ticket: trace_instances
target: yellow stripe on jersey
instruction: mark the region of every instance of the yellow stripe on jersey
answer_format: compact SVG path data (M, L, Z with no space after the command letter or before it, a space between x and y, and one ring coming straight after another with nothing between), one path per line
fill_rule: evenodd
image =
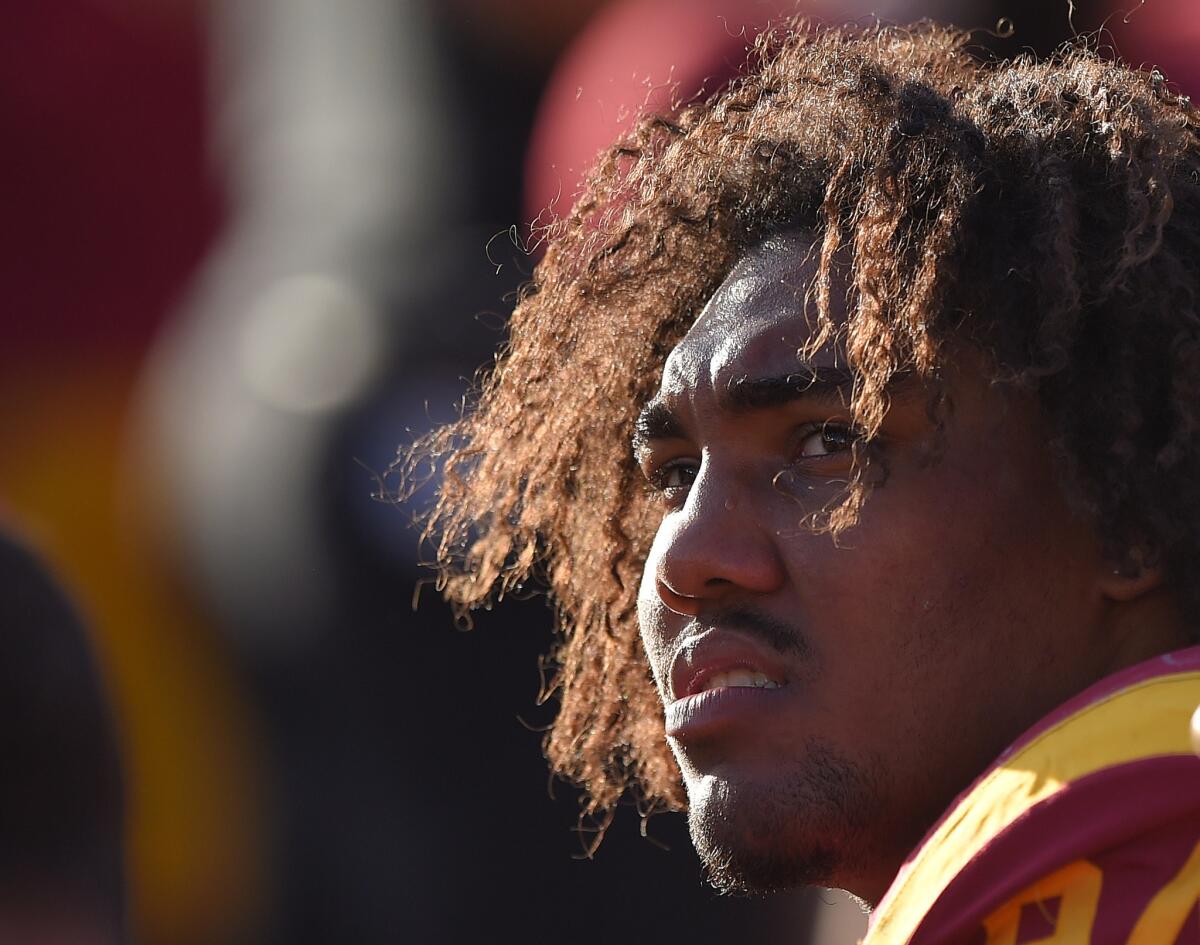
M990 772L951 812L899 876L875 916L862 945L906 945L930 909L959 871L994 837L1025 812L1063 789L1067 784L1105 768L1157 756L1192 755L1190 719L1200 700L1200 672L1192 671L1154 677L1133 684L1083 708L1038 735L1003 764Z

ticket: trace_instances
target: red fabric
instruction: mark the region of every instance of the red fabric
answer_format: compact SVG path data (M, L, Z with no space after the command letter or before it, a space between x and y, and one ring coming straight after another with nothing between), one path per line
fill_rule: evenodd
M8 5L0 42L0 125L4 133L4 159L0 169L0 204L4 209L4 226L0 228L0 279L6 360L26 353L141 348L174 300L216 231L222 210L206 152L206 96L200 11L185 4L124 4L58 0Z
M983 919L1037 879L1082 857L1101 869L1104 879L1091 940L1094 945L1123 944L1153 895L1176 874L1200 838L1200 759L1172 757L1151 759L1108 769L1071 784L1067 789L1029 812L996 838L958 876L928 914L912 940L913 945L966 945L978 938ZM1200 943L1200 926L1192 922L1192 934L1181 942Z
M909 939L909 945L982 945L990 940L985 924L1006 908L1020 907L1016 938L1006 945L1057 944L1084 940L1057 927L1065 897L1079 892L1080 882L1069 885L1070 893L1029 899L1027 892L1035 883L1081 864L1086 871L1099 870L1099 898L1087 912L1091 926L1089 945L1123 945L1154 896L1174 879L1200 842L1200 757L1172 754L1146 757L1107 767L1078 778L1029 809L997 833L949 881ZM915 863L925 845L974 798L973 791L1025 747L1093 705L1113 699L1141 683L1200 670L1200 646L1165 655L1105 678L1052 712L1022 736L956 801L913 854ZM1200 927L1194 906L1177 937L1160 945L1200 945ZM890 892L875 918L889 907ZM1186 732L1187 717L1177 720Z

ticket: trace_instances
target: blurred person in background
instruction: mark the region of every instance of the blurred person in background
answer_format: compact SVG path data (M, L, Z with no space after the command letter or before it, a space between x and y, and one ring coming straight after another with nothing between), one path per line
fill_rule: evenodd
M430 437L417 457L446 463L433 525L447 597L465 609L543 581L562 621L551 686L562 703L546 743L554 770L586 786L592 812L602 817L628 792L648 808L686 809L693 842L718 890L760 894L816 884L844 888L875 910L866 943L1200 942L1200 766L1191 732L1200 697L1196 580L1200 569L1200 271L1200 115L1158 72L1138 72L1078 42L1045 61L979 62L967 33L934 25L821 28L797 18L759 36L752 70L720 95L646 118L608 149L569 215L549 230L546 256L517 300L507 345L470 411Z

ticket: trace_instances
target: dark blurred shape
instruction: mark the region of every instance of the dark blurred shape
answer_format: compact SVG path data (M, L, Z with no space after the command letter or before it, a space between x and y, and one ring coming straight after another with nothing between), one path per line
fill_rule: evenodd
M121 768L111 711L80 619L42 565L30 552L0 533L0 771L0 941L110 943L123 941L125 922L124 865L124 803Z
M445 0L446 11L458 25L458 31L487 57L502 68L510 65L515 61L524 61L539 71L549 64L587 21L597 9L607 5L607 0L451 0Z

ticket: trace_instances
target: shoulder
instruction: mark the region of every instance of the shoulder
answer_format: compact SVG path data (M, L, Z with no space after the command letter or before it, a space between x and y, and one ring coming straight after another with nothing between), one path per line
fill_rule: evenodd
M876 913L864 945L968 945L1020 945L1035 942L1153 945L1200 941L1195 905L1200 894L1200 764L1191 743L1191 717L1200 704L1200 651L1199 647L1167 654L1103 680L1052 713L1014 743L949 809L906 863Z

